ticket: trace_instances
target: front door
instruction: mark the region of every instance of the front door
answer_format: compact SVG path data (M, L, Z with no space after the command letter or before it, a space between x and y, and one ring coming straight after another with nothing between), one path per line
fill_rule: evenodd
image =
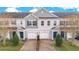
M65 38L64 37L64 32L61 32L61 37Z
M57 32L53 32L53 38L56 38Z
M20 32L20 38L23 38L24 36L23 32Z
M16 32L14 32L16 31L12 32L10 37L11 37L12 40Z

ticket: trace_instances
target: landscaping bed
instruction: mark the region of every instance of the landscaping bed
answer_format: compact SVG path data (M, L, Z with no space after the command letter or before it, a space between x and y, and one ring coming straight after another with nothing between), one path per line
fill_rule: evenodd
M20 42L17 46L13 46L12 42L9 40L7 40L6 46L3 46L1 41L0 43L0 51L19 51L22 46L23 46L24 42L20 41Z
M62 46L61 47L57 47L55 44L54 46L57 51L79 51L79 47L74 44L73 43L68 41L64 41Z

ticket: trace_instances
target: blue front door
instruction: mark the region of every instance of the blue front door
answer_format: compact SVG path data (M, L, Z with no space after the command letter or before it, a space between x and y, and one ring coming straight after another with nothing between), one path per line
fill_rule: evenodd
M11 33L11 38L13 38L16 32L15 31Z
M64 32L61 32L61 37L65 38L64 37Z
M23 32L20 32L20 38L23 38L24 36Z
M57 32L53 32L53 38L56 38Z

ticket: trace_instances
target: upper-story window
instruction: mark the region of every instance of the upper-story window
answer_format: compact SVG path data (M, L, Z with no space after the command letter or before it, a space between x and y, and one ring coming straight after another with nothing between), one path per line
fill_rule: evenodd
M5 23L5 25L9 25L9 21L4 21Z
M9 21L0 21L0 25L9 25Z
M58 25L57 24L56 20L55 22L54 20L54 26Z
M73 22L75 21L65 21L65 26L70 26L77 25Z
M21 26L23 24L21 20Z
M71 21L60 21L60 25L67 26L73 25L71 24L74 22Z
M65 25L65 21L60 21L60 25Z
M41 26L44 26L44 21L41 21Z
M27 21L27 26L37 26L37 21Z
M31 26L32 22L31 24L31 21L27 21L27 26Z
M37 21L33 21L33 26L37 26Z
M0 21L0 25L4 25L4 22L2 21Z
M50 21L47 21L47 25L49 26L50 25Z
M12 20L11 23L11 25L16 25L16 21L14 20Z

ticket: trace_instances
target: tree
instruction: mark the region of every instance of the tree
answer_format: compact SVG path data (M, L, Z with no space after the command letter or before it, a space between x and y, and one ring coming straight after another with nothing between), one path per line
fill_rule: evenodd
M62 46L63 41L61 35L58 33L56 36L55 40L56 46Z
M13 40L12 41L14 46L17 46L19 43L19 38L16 32L15 33L13 37Z

